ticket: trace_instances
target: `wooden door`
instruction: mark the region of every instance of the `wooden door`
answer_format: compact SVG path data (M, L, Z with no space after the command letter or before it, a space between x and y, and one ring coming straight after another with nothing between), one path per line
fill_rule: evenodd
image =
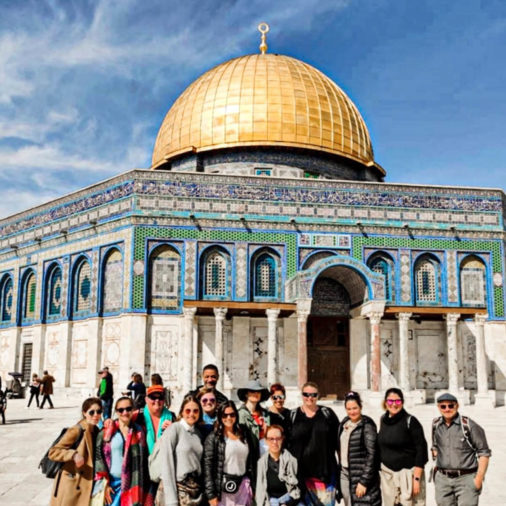
M318 384L322 397L336 397L343 400L345 394L350 390L349 336L349 319L343 317L311 316L308 320L308 379Z

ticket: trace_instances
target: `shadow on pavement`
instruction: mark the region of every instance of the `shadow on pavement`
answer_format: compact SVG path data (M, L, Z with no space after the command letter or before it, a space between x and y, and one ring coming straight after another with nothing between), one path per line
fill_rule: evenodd
M20 424L29 423L35 421L40 421L44 419L40 418L28 418L26 419L15 419L11 420L7 419L5 425Z

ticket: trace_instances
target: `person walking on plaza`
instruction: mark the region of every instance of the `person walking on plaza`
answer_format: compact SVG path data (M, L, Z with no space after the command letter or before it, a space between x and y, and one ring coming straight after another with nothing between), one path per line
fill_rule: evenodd
M385 392L383 407L386 411L380 420L380 427L378 435L378 441L380 452L381 468L380 472L382 497L384 506L425 506L426 498L424 467L428 460L427 444L422 427L418 419L405 411L403 392L397 388L390 388Z
M37 407L39 407L39 398L41 381L36 373L32 373L32 379L29 386L30 392L30 396L27 408L29 408L31 404L33 399L35 398Z
M114 410L117 417L107 428L99 433L96 441L95 464L95 487L99 493L104 486L106 502L112 506L129 505L129 506L151 504L154 498L150 495L150 483L148 467L148 450L144 431L140 425L132 422L132 416L134 407L132 397L123 396L116 401Z
M248 506L252 503L253 495L254 474L256 470L257 454L251 433L245 428L240 427L238 420L238 413L234 402L228 401L218 407L217 422L214 430L209 435L205 441L203 458L205 493L210 506L232 506L237 505Z
M200 432L198 426L202 419L202 408L194 396L189 395L184 398L179 412L178 421L170 425L160 438L160 446L159 457L161 461L161 479L156 498L156 504L162 506L197 506L203 501L202 478L202 469L201 462L203 451Z
M297 460L291 455L289 451L283 448L284 438L284 431L282 426L276 425L271 425L266 430L266 439L268 447L268 451L259 459L257 467L256 496L256 502L257 506L279 506L284 505L291 506L297 504L301 496L297 475Z
M50 410L54 408L50 395L53 395L53 383L55 382L55 378L51 375L45 369L42 379L40 380L40 384L41 394L44 396L40 405L40 409L42 410L47 399L49 406Z
M102 401L104 413L104 420L105 420L111 417L111 413L114 394L113 389L113 377L111 373L109 373L109 369L106 365L97 373L101 375L101 379L98 390L97 395Z
M376 425L370 417L362 414L362 403L359 393L351 391L345 395L344 402L347 415L339 426L339 448L338 452L340 463L340 488L344 501L345 506L366 505L381 506L381 497L379 471L379 454L377 444L377 438Z
M435 483L436 501L439 506L473 506L478 505L491 452L488 446L484 429L475 422L466 416L459 414L459 406L457 398L448 392L437 397L437 403L441 416L433 420L432 435L432 454L436 461Z
M318 405L318 386L312 382L307 382L302 387L302 406L293 410L291 414L291 432L288 447L291 454L297 459L299 468L299 483L303 492L303 502L308 505L314 505L333 506L335 501L340 502L339 494L337 489L338 467L336 456L338 445L338 434L339 420L333 410L328 407Z
M192 395L196 396L202 387L206 387L214 391L216 398L217 402L217 406L229 400L223 393L217 390L216 386L219 379L219 371L217 366L213 364L208 364L203 367L202 376L203 384L198 386L195 390L189 392L187 395Z
M49 450L48 458L56 462L63 462L63 467L55 477L49 506L88 506L90 502L94 475L94 448L98 430L97 425L101 419L102 411L102 404L100 399L91 397L85 400L81 407L82 418L77 425L68 428L60 440Z

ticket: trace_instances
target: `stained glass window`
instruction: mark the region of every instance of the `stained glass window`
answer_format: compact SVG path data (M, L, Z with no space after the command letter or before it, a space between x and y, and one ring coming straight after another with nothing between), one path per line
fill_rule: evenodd
M255 287L254 293L255 297L277 297L276 268L276 263L274 258L270 255L266 253L263 253L256 259L254 272L255 278L254 289Z
M486 303L486 276L485 265L478 257L470 256L463 261L461 265L460 276L461 300L463 305L475 305L484 306Z
M438 267L434 262L428 259L423 259L418 261L415 270L415 278L416 298L417 302L426 303L435 303L439 301L438 286Z
M23 294L23 318L28 320L35 319L36 294L36 280L35 275L32 271L25 279Z
M121 310L123 299L123 261L121 252L115 248L108 255L105 262L103 276L103 312L113 312Z
M227 296L228 292L228 283L227 260L222 252L212 251L205 257L204 282L204 296L209 297L215 297L222 298Z
M7 322L11 321L12 316L13 294L13 282L11 276L5 276L1 285L0 290L0 313L2 322Z
M91 268L90 264L87 260L83 260L79 265L75 273L73 301L75 305L73 305L75 313L85 313L90 311L91 307Z
M62 303L62 272L60 267L55 267L51 272L48 280L47 293L47 317L56 317L61 315Z
M168 246L162 246L155 251L152 257L151 264L151 296L150 307L153 309L177 309L180 302L179 290L180 286L180 255L176 250Z

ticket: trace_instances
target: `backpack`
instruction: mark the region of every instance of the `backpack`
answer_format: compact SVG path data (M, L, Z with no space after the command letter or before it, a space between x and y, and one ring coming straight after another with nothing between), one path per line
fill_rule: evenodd
M39 464L38 468L40 468L42 473L48 478L52 479L55 478L58 473L62 468L65 462L57 462L50 459L48 455L51 448L59 442L62 438L68 429L69 428L63 428L59 436L55 439L42 458ZM80 432L79 436L71 447L71 449L77 449L82 439L84 431L80 425L78 425Z
M472 442L471 437L471 431L469 423L469 418L466 416L460 415L461 425L463 436L466 442L471 449L476 452L477 450ZM437 426L441 423L443 423L443 417L441 416L433 419L432 426L432 450L433 458L434 460L437 451L435 445L435 434Z

